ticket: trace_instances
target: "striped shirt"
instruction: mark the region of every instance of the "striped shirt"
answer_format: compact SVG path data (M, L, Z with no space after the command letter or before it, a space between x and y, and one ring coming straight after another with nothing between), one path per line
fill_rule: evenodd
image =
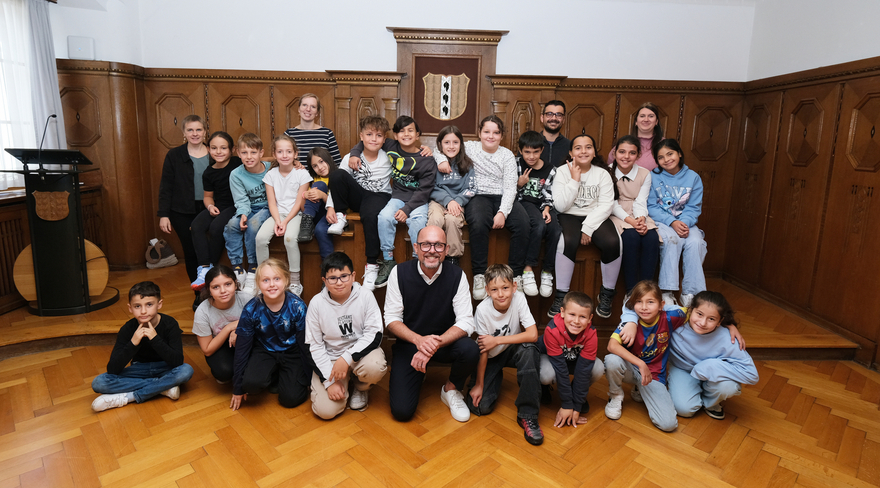
M323 147L328 150L337 166L341 163L341 157L335 136L331 129L323 127L317 129L305 130L294 127L286 130L285 134L289 136L295 140L297 147L299 161L304 167L308 167L308 154L311 149L317 147Z

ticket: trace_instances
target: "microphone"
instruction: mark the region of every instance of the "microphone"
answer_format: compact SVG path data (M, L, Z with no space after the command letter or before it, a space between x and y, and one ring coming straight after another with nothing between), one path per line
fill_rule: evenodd
M38 151L38 162L41 171L43 169L42 164L41 154L42 146L44 142L47 131L49 121L53 118L57 118L57 114L51 114L47 119L44 128L43 136L42 136L40 145Z

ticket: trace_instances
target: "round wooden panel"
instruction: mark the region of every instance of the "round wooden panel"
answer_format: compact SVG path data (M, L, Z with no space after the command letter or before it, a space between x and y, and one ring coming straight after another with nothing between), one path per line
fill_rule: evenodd
M89 287L89 296L96 296L101 295L106 287L109 279L109 264L101 249L86 239L85 246ZM22 297L29 301L36 301L37 297L33 264L32 247L29 245L24 248L15 261L13 272L13 279L16 287Z

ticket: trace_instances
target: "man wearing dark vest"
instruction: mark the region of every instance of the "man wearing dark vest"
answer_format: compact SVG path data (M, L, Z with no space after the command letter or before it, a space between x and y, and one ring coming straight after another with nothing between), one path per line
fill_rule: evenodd
M541 121L544 128L542 132L544 139L544 148L541 154L541 159L554 167L560 167L565 163L569 156L571 141L561 134L561 130L564 123L566 110L565 105L561 100L551 100L545 104L541 116Z
M389 381L389 393L392 415L399 421L409 421L416 411L427 365L433 359L443 363L451 363L450 375L441 389L441 399L449 408L454 419L465 423L471 415L464 401L462 391L468 376L474 372L480 356L479 348L470 337L474 330L473 310L467 278L459 267L443 261L446 255L446 235L440 227L427 226L418 233L418 242L414 244L419 259L402 262L392 270L388 280L385 302L385 321L387 329L398 339L392 346L391 371Z

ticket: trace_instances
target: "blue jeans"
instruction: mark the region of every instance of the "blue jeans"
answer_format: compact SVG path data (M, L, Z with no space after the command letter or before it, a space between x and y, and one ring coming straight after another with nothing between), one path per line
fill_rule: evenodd
M184 383L190 379L194 372L193 368L185 363L172 369L163 361L147 363L133 363L118 374L105 373L98 376L92 381L92 387L95 392L102 394L133 393L137 403L141 403L157 395L161 392Z
M398 222L394 217L395 213L403 207L406 203L398 199L391 198L378 215L378 229L380 244L380 249L385 259L391 259L393 250L396 231L396 226ZM415 251L415 246L418 241L418 234L420 230L426 226L428 215L428 203L412 210L406 221L411 242Z
M669 392L678 415L682 417L691 417L703 407L711 409L731 396L741 395L741 387L739 383L730 380L714 381L702 381L694 377L688 372L669 364L667 381Z
M683 275L681 286L682 293L693 295L707 289L702 265L707 253L707 245L704 239L704 233L696 226L690 227L688 238L682 238L670 227L664 224L658 223L658 232L662 241L660 245L660 262L659 285L662 290L678 291L679 267L679 260L681 260Z
M324 201L314 202L307 200L305 202L303 213L312 216L315 222L314 235L319 247L319 252L322 260L334 251L332 237L326 232L329 228L329 224L326 220L326 210ZM320 181L312 184L311 188L318 189L326 193L330 191L324 182Z
M241 231L240 224L240 216L233 216L226 225L223 233L226 245L227 254L231 264L233 267L241 265L243 257L242 252L242 234L244 238L245 251L247 252L248 266L252 268L256 267L258 263L256 252L256 235L262 224L270 215L268 208L250 212L247 217L247 228Z
M677 428L677 421L675 408L669 392L666 386L655 379L645 386L641 385L641 375L638 368L617 355L609 353L605 358L605 371L609 386L608 390L609 396L624 395L621 386L623 382L637 385L652 422L659 429L666 432L671 432Z

